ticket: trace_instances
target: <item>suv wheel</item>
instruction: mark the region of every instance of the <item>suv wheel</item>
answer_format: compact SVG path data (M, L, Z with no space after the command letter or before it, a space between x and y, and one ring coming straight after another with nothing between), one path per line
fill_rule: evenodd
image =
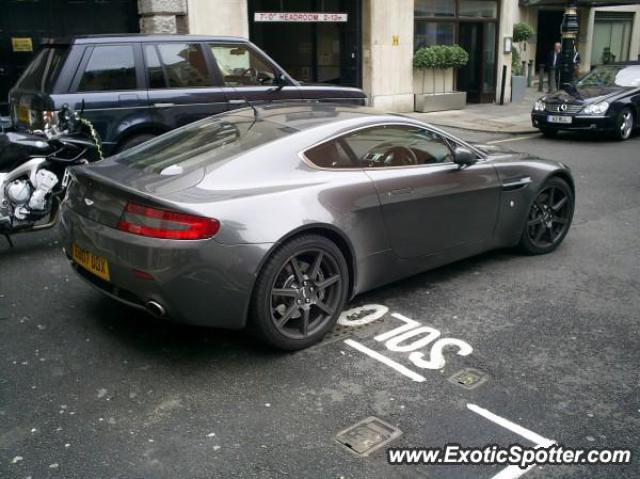
M157 136L158 135L152 134L138 134L140 135L135 135L129 138L119 145L114 153L119 153L139 145Z

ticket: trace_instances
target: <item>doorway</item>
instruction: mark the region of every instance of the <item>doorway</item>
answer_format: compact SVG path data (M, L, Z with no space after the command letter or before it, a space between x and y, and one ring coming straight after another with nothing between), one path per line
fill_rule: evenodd
M303 82L326 83L361 87L361 0L254 0L249 2L250 39L261 48L296 79ZM283 13L302 12L346 14L346 21L308 22L285 21L271 22L255 22L255 12L276 12Z
M469 53L469 63L458 70L457 79L457 90L467 91L467 102L472 103L486 103L493 102L495 98L495 85L496 63L495 53L496 49L496 24L492 22L480 22L467 21L459 23L458 39L460 46Z
M540 10L538 14L538 30L536 46L536 67L547 62L547 56L553 51L555 42L561 42L561 25L564 13L562 10Z

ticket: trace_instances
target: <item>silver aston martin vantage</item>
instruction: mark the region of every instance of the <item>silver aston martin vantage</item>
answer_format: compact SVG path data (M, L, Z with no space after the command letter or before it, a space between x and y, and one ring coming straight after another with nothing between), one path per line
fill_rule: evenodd
M362 107L299 103L252 107L214 116L173 131L106 160L74 170L62 210L66 255L79 275L112 298L156 315L187 323L226 328L248 327L273 346L292 350L306 347L320 340L335 323L346 302L355 295L399 279L495 248L517 247L526 254L550 253L561 243L569 230L574 210L574 181L566 165L484 145L472 144L412 118L386 114Z

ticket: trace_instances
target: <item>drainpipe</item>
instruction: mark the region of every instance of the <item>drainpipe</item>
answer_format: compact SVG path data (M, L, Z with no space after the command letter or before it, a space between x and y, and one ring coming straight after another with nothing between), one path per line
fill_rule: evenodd
M560 77L560 84L569 83L575 79L575 68L573 60L579 28L577 16L577 0L567 0L567 3L561 26L562 47L561 54Z

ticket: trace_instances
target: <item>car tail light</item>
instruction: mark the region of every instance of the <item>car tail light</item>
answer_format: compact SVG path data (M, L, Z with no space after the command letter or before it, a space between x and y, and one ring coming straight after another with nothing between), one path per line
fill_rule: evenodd
M128 202L117 226L119 230L137 235L156 238L182 240L195 240L211 238L219 231L220 225L219 220L150 207Z

